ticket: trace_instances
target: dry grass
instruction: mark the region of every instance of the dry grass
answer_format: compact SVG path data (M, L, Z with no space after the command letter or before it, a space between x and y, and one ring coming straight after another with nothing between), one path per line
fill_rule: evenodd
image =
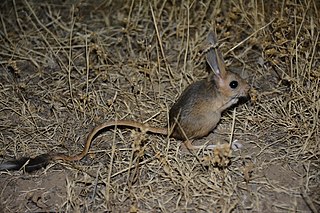
M256 90L251 101L237 107L235 128L233 138L239 140L244 146L242 150L217 159L216 153L197 152L199 161L192 155L181 150L179 141L155 135L149 135L126 129L117 129L100 134L95 141L90 155L80 162L69 164L58 162L32 174L20 172L2 172L0 176L2 192L0 209L4 212L62 211L67 212L196 212L320 212L320 132L319 123L320 99L319 1L215 1L122 1L49 1L45 2L12 0L1 2L0 87L0 153L3 160L52 152L76 153L81 151L85 136L95 125L107 120L124 118L147 122L155 126L165 126L169 108L188 84L207 75L205 60L201 53L208 30L215 25L221 45L221 49L230 68L245 77ZM232 109L224 114L219 126L214 133L203 139L198 143L215 143L219 140L228 140L232 126ZM220 166L213 162L219 160L223 163L230 160L229 166Z

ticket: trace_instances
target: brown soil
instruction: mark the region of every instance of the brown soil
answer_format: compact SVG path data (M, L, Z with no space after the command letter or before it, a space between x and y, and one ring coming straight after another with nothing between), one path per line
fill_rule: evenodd
M320 100L319 1L162 1L46 1L13 0L0 2L0 121L0 153L1 161L51 152L76 153L81 151L86 136L94 126L108 120L125 118L149 123L154 126L166 126L168 110L187 85L207 76L205 58L202 53L207 32L215 26L220 43L220 48L230 69L242 75L253 87L251 100L225 112L220 123L214 132L196 143L226 143L231 136L243 145L242 150L232 152L231 156L222 149L211 152L200 150L194 155L181 149L181 142L157 135L145 134L130 129L114 129L102 133L95 139L91 152L85 159L73 163L55 162L37 172L27 173L21 171L0 173L0 212L220 212L320 212L320 206ZM233 118L236 125L232 133Z

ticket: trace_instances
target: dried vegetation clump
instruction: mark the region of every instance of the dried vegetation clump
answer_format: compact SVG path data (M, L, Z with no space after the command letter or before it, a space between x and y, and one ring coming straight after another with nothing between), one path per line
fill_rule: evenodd
M130 119L148 123L154 126L166 126L168 110L187 85L207 75L205 59L202 53L207 32L215 26L220 42L220 47L229 68L245 77L253 88L250 101L224 113L221 121L214 133L196 142L202 144L222 144L230 140L230 134L244 146L238 151L232 151L225 145L211 153L201 150L194 154L184 151L180 141L156 135L146 134L135 130L115 128L100 134L95 140L90 154L83 161L72 163L56 162L39 171L29 174L22 172L1 172L0 212L48 211L75 212L83 211L96 212L320 212L320 131L319 122L320 100L319 2L314 0L306 1L97 1L39 1L13 0L0 2L0 64L0 116L1 124L0 151L1 161L52 152L76 153L82 151L84 138L94 126L107 120L120 119Z

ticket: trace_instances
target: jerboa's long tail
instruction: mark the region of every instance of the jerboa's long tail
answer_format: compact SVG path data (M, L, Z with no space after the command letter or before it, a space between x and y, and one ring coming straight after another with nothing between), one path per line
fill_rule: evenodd
M58 160L71 161L76 161L80 160L85 156L86 156L89 151L92 142L95 136L101 131L112 126L123 126L140 129L142 131L155 133L157 134L168 135L167 129L161 128L151 127L147 125L142 123L124 120L120 120L116 121L109 121L101 124L97 126L91 131L86 140L84 148L81 153L71 156L60 153L55 154L49 153L51 154L43 154L33 158L26 157L16 160L9 161L4 163L0 164L0 171L9 170L18 170L22 169L27 172L31 172L42 168L49 164L52 161Z

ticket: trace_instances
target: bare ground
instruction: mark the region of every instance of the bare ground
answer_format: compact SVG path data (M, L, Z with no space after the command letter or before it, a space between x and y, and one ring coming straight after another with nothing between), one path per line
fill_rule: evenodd
M181 142L157 135L145 134L130 129L115 129L104 132L96 138L90 154L82 161L73 163L55 162L43 169L33 173L15 172L0 172L0 212L174 212L320 212L320 130L319 125L320 97L319 1L193 1L66 1L31 1L9 0L0 2L0 64L0 153L1 161L51 152L77 153L82 150L84 139L94 126L107 120L126 118L149 123L154 126L166 126L169 108L187 85L207 75L205 59L202 53L207 32L215 26L220 42L220 48L230 69L242 75L252 85L251 100L225 112L217 129L211 134L196 143L227 143L231 136L242 144L243 148L230 154L229 150L221 149L211 153L200 150L195 156L181 149ZM235 126L232 132L233 119Z

